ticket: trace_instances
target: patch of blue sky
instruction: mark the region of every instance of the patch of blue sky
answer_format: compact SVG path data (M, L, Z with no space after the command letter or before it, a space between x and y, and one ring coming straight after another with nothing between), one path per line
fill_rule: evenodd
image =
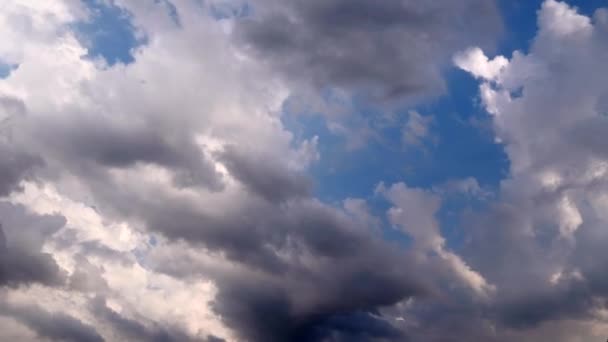
M253 13L253 9L251 5L246 1L221 0L217 0L210 3L209 8L212 17L218 20L232 19L237 18L241 18L249 16Z
M4 79L9 77L11 73L19 67L19 65L17 64L12 64L4 62L0 59L0 79Z
M448 90L445 95L433 102L417 108L423 114L433 116L432 134L437 137L436 142L419 145L404 145L401 125L384 128L379 132L379 137L371 138L359 149L349 150L343 137L335 135L327 128L323 117L312 115L293 116L287 115L285 125L300 137L319 135L321 161L313 167L312 174L317 183L316 195L329 202L336 201L348 197L369 197L379 182L391 183L404 182L411 187L430 188L450 180L474 177L482 186L493 188L507 175L509 163L501 145L494 142L488 114L476 103L478 89L476 81L463 72L453 69L447 76ZM402 118L407 117L407 108L397 114ZM359 115L378 115L363 111Z
M89 10L91 14L89 20L75 23L73 27L77 33L79 38L88 49L88 58L103 58L109 66L119 63L128 64L133 62L134 58L132 54L133 49L140 45L145 44L145 40L137 36L135 28L132 24L130 14L117 6L107 1L95 0L82 0Z
M537 18L536 14L542 4L543 0L498 0L503 19L505 28L501 41L496 52L510 58L514 50L528 51L536 32L537 28Z
M596 10L600 8L608 8L608 2L605 0L568 0L567 2L568 4L577 8L579 13L588 16L592 17Z
M315 181L315 195L325 202L339 206L343 198L354 197L366 199L373 214L382 219L382 232L387 240L406 246L411 243L411 238L392 227L385 216L391 205L382 196L374 193L374 189L381 181L388 185L402 181L410 187L424 188L430 191L446 182L470 177L475 178L482 187L495 192L501 180L508 176L509 162L502 145L494 143L489 115L477 103L478 83L464 72L454 69L446 75L448 87L446 94L435 101L415 109L428 116L432 115L434 119L430 132L439 139L434 142L429 142L418 145L403 145L402 127L409 109L405 109L399 113L398 125L386 127L379 132L379 137L370 139L359 149L351 150L347 148L345 138L334 134L328 128L322 115L286 115L284 124L295 133L296 141L315 135L319 136L320 161L312 167L311 174ZM468 195L451 194L443 197L443 205L437 215L442 232L446 238L448 247L455 249L463 243L463 231L459 224L461 211L468 208L477 209L485 205L484 201ZM357 115L365 116L379 115L364 106L359 106Z
M445 94L428 103L412 108L404 108L397 113L396 125L381 128L377 137L369 139L359 149L349 150L344 137L331 133L322 115L285 115L284 124L301 140L315 135L319 136L320 161L312 167L311 174L315 181L315 195L325 202L337 205L346 197L366 198L373 214L382 219L382 230L386 239L407 247L412 241L405 234L393 228L387 220L386 213L391 205L380 195L374 194L374 190L380 182L390 185L402 181L410 187L422 188L430 191L446 182L472 177L485 189L493 193L497 191L501 180L508 176L509 161L502 145L495 142L490 116L479 103L478 82L465 72L451 67L445 74L447 89ZM464 234L460 222L460 215L465 209L478 210L491 202L492 198L481 199L469 195L452 194L442 196L443 204L436 216L448 247L457 250L464 240ZM435 138L418 145L404 145L402 128L411 109L416 110L425 116L432 116L431 133ZM354 107L355 114L369 119L380 114L360 103Z
M433 157L428 165L422 165L417 172L409 177L413 183L426 187L453 179L475 178L481 186L494 188L504 178L508 175L509 161L502 145L495 142L490 115L480 106L478 92L478 82L461 70L453 68L445 75L448 90L444 96L425 106L420 110L433 114L435 119L435 127L439 142L433 152Z

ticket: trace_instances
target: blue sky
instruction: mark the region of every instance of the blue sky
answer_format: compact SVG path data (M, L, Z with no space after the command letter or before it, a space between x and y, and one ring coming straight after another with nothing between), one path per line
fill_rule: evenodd
M12 65L4 62L0 60L0 78L5 78L9 76L12 71L18 67L18 65Z
M100 1L94 0L83 1L90 10L91 16L88 21L82 21L75 24L76 31L80 34L83 41L88 48L89 58L102 57L110 66L116 63L122 63L127 64L133 62L132 50L144 42L136 37L135 29L132 24L128 13L115 6L112 6Z

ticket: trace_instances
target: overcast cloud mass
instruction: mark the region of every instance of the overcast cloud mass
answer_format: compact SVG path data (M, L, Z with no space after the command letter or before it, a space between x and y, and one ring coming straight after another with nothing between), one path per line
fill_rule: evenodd
M504 1L485 0L435 1L391 0L140 0L0 0L0 341L127 341L284 342L605 341L608 336L608 134L608 8L577 8L575 3L545 0L518 9L537 26L525 38L506 44L508 37L521 37ZM478 134L482 142L500 153L475 157L506 159L505 169L483 170L497 181L486 181L458 153L449 158L453 167L435 166L432 179L420 171L448 143L463 151L476 149L458 130L463 127ZM340 177L349 185L336 192L330 182ZM465 121L454 117L454 112L478 112Z

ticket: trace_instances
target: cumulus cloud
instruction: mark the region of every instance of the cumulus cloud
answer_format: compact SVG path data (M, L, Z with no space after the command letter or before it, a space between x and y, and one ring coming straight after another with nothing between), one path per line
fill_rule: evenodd
M295 1L255 0L235 12L235 1L114 1L97 3L123 15L143 44L132 49L131 63L112 63L89 53L90 46L76 25L95 16L85 2L70 0L47 2L9 0L0 16L1 61L19 66L0 81L0 328L14 339L85 341L417 341L476 340L495 341L588 338L606 333L605 229L608 207L606 123L608 89L602 75L608 30L607 10L599 10L589 19L562 2L546 0L538 14L539 30L529 51L490 58L487 52L501 26L496 3L482 0L433 2ZM312 167L323 160L323 137L294 135L283 121L291 95L327 91L348 98L363 95L374 101L407 103L443 91L442 71L452 55L454 63L480 81L480 102L491 115L495 136L502 142L511 162L510 173L493 196L473 178L455 180L426 189L399 182L376 189L388 205L377 211L377 199L349 198L330 203L317 199ZM447 196L466 194L478 201L462 214L462 241L450 241L442 225ZM434 137L432 118L411 110L402 131L402 142L417 146ZM345 124L360 118L351 116L331 127L337 130L357 131Z
M474 47L463 52L457 53L454 57L454 61L455 65L464 70L469 72L476 77L491 80L495 79L506 65L508 64L508 60L502 56L498 56L491 60L487 58L482 50L478 47Z
M604 152L596 143L600 134L605 135L603 105L607 92L606 83L598 73L603 67L602 55L606 53L606 32L605 9L598 9L592 18L582 15L564 2L546 0L538 14L539 30L528 53L514 52L510 59L500 56L490 59L478 49L471 49L455 58L455 64L481 79L480 92L482 103L492 115L495 133L504 144L511 163L510 177L501 184L501 202L492 205L484 214L471 215L468 222L471 229L471 239L465 254L475 267L496 284L501 295L495 308L501 324L529 331L542 331L552 325L556 331L559 325L588 324L596 327L596 333L605 329L602 308L606 299L605 287L598 270L600 252L598 246L605 243L605 216L601 214L604 200L606 164ZM568 341L567 335L557 340Z

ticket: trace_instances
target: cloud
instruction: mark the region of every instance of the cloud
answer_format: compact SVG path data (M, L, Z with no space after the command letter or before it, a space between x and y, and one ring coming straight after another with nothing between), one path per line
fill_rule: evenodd
M52 286L61 285L65 280L65 275L51 255L41 251L44 242L55 232L64 226L65 220L60 216L39 216L27 211L24 207L0 201L0 257L0 286L6 286L15 287L32 283L40 283Z
M3 156L2 161L0 161L0 196L4 197L10 194L11 192L20 190L19 183L23 180L29 178L34 168L42 165L43 163L41 158L23 152L15 151L7 145L0 142L0 152Z
M501 21L496 4L492 1L479 0L457 2L443 1L423 4L415 1L392 0L373 4L366 1L347 1L341 0L296 2L268 1L253 1L253 14L237 22L234 29L236 37L254 54L282 72L291 80L299 80L318 89L333 87L361 92L379 101L390 101L417 98L442 91L444 86L441 74L442 66L457 49L472 44L490 46L501 28ZM479 20L460 20L464 16Z
M608 88L601 77L607 48L607 11L598 10L591 20L563 3L546 0L539 13L539 31L528 53L515 52L511 58L485 56L500 26L496 5L490 1L432 2L387 1L381 4L343 0L295 2L257 0L237 18L218 18L209 3L112 1L145 43L132 50L133 63L112 65L91 57L74 23L88 19L90 7L73 0L40 3L12 0L0 14L0 37L0 59L20 66L0 82L0 117L11 119L2 128L0 171L0 310L8 335L51 340L308 341L420 341L475 340L492 341L594 338L605 332L607 285L604 274L608 195L605 137ZM389 204L380 212L372 200L355 197L327 204L316 197L311 167L322 158L323 138L298 136L284 122L285 100L295 93L331 88L345 98L367 95L376 102L411 101L443 90L442 69L455 52L454 62L480 81L480 102L490 114L496 138L502 142L511 162L510 173L492 198L471 178L425 189L398 182L377 189ZM462 213L462 238L451 241L441 224L447 195L466 192L481 199ZM412 111L404 130L404 141L417 144L429 138L430 120Z
M386 189L382 183L378 189L389 201L393 206L388 210L387 215L392 224L404 230L414 241L413 248L422 254L434 253L439 257L440 263L445 264L463 283L481 297L486 298L495 291L495 286L487 282L485 278L465 263L462 258L445 247L446 242L440 231L439 225L436 216L441 204L440 196L421 189L413 189L408 187L403 183L397 183Z
M47 252L66 273L63 287L40 286L8 289L6 295L24 307L33 307L32 298L45 294L45 310L32 319L27 311L8 312L37 333L54 338L71 338L48 328L49 321L65 321L75 335L81 321L95 328L86 338L111 340L118 336L147 339L285 341L296 340L389 338L398 340L404 333L377 310L429 292L414 262L409 260L406 252L383 239L365 225L378 220L368 217L364 223L355 220L365 202L345 209L320 202L313 195L307 168L318 159L317 138L298 139L282 125L280 109L289 91L261 66L240 56L231 37L195 2L174 3L180 25L175 25L163 5L116 1L115 5L130 13L134 28L147 37L146 43L133 52L134 61L128 65L104 63L86 58L87 50L69 24L87 17L65 3L23 11L21 6L11 6L3 15L13 18L52 15L59 21L36 27L41 37L9 52L20 66L3 81L0 90L23 102L23 114L14 120L10 145L18 154L38 154L43 162L35 172L35 178L24 177L25 169L10 181L11 190L21 183L21 191L8 193L9 200L40 215L64 215L63 225L26 250ZM206 258L206 268L184 262L174 265L171 256L186 252ZM9 24L3 34L14 40L25 34L20 25ZM87 297L103 295L104 303L88 304ZM13 240L7 233L7 247Z
M137 320L124 317L119 313L108 307L104 298L100 297L96 297L90 302L91 309L97 317L109 323L116 331L120 333L122 337L128 340L147 341L153 342L190 341L213 342L220 342L225 340L212 336L205 339L192 338L188 334L181 331L177 328L169 327L163 327L154 322L145 324Z
M219 159L231 174L234 177L253 193L271 202L278 202L299 197L307 197L311 191L311 181L304 175L299 173L295 170L290 170L285 168L280 161L267 160L262 156L257 156L245 151L240 151L234 147L227 147L221 154Z
M127 168L139 163L157 165L173 171L173 180L178 187L199 186L207 187L212 190L219 190L222 186L221 175L217 173L212 163L196 144L193 136L165 136L156 129L135 123L127 122L115 122L109 117L107 121L100 122L91 117L74 117L68 123L55 118L42 127L37 127L40 140L51 146L68 158L74 158L69 162L86 163L90 160L94 165L111 168Z
M608 92L605 81L598 74L605 64L599 56L606 53L606 22L604 18L605 9L598 9L592 18L582 15L562 1L546 0L538 13L539 30L528 53L515 51L510 59L500 56L490 59L478 49L471 49L455 58L456 64L481 80L480 89L482 103L493 116L494 130L498 139L503 142L511 163L510 177L500 185L501 200L483 213L470 215L467 224L470 228L470 240L464 253L473 266L481 271L492 283L497 284L500 296L493 309L500 325L534 334L550 325L556 330L575 321L579 324L594 324L603 332L601 308L606 299L606 283L598 279L599 245L606 244L605 215L601 214L604 203L606 164L604 149L598 142L599 135L605 135L604 97ZM565 336L558 340L569 340Z
M9 96L0 95L0 154L4 155L0 163L0 197L8 196L11 192L19 190L19 184L22 180L31 179L33 170L44 165L43 159L33 153L26 152L21 150L15 146L12 140L13 133L15 129L14 122L22 117L26 111L25 104L19 99Z
M383 241L364 226L342 211L309 199L301 199L226 213L220 220L207 220L201 217L185 220L193 214L181 211L179 215L169 216L159 211L160 215L174 226L160 229L175 229L171 234L188 237L188 241L198 243L224 255L230 260L239 263L236 271L207 268L206 274L214 278L218 291L213 306L215 312L243 339L256 341L315 340L314 336L331 336L339 327L329 323L337 319L345 320L351 313L373 311L381 307L397 303L415 295L424 295L428 291L420 278L414 275L418 266L408 261L403 251ZM196 267L186 265L179 274L196 274ZM369 320L379 319L370 315ZM179 226L188 222L188 226Z
M491 80L495 79L506 65L508 65L508 60L502 56L498 56L490 61L479 47L475 47L459 53L454 56L454 64L460 68L470 73L476 77Z
M0 303L0 312L4 315L9 315L25 325L32 330L41 338L53 341L82 342L103 342L104 340L95 329L95 328L61 312L47 312L44 308L33 306L17 306L5 303Z

